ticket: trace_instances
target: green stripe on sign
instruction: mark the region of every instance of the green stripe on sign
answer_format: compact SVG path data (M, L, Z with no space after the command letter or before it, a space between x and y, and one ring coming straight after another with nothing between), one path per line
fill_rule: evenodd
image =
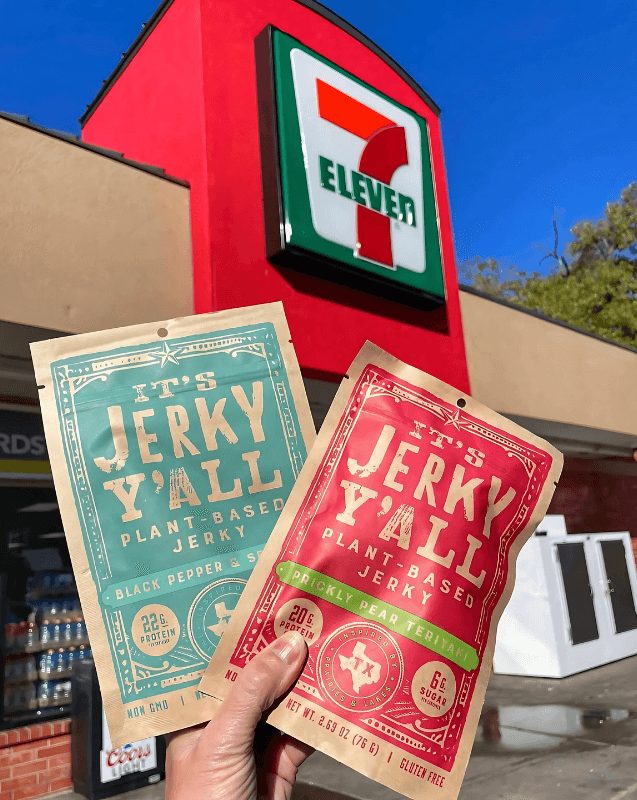
M290 561L278 563L276 569L277 575L282 582L313 596L320 598L369 621L382 622L387 629L399 634L443 657L468 671L474 670L479 664L478 652L471 646L439 627L397 607L312 569Z

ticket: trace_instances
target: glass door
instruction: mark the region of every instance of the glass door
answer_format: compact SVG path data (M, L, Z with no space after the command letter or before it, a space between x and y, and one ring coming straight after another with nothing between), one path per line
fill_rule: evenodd
M572 644L579 644L599 639L599 633L593 600L593 595L584 548L584 542L556 544L556 549L561 570L570 626L570 636Z
M601 541L600 543L606 576L607 592L610 598L616 633L621 633L631 630L637 629L637 615L633 593L629 575L625 549L623 539Z

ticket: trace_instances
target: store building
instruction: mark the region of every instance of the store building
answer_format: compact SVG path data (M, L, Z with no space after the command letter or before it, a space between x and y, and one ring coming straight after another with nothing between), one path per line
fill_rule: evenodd
M366 339L453 385L551 441L567 454L566 469L550 512L565 513L571 532L599 528L637 531L637 519L627 496L637 488L637 353L458 287L437 105L387 54L315 0L266 0L249 8L235 1L164 0L83 116L82 140L34 125L25 118L0 113L0 159L7 189L0 199L0 426L0 441L12 452L0 454L0 500L9 523L0 528L0 552L24 559L24 550L59 549L62 575L68 563L63 540L60 524L53 516L29 528L13 522L17 514L55 514L55 497L45 453L41 448L37 393L28 350L29 341L272 301L283 301L316 423L320 425L343 374ZM68 705L36 703L25 688L22 708L4 714L0 736L0 794L29 786L34 797L68 784ZM19 751L34 734L33 720L58 720L38 729L45 745ZM18 613L20 598L4 591L5 613ZM45 747L66 747L47 758Z
M2 549L12 581L2 586L2 616L10 621L3 649L4 704L0 737L0 793L40 796L69 785L68 681L68 657L91 643L56 647L68 624L80 628L66 547L40 434L37 394L27 344L38 339L283 299L317 424L321 423L342 374L367 338L466 391L468 382L437 106L387 54L318 3L279 0L249 10L235 2L211 4L177 0L162 3L86 115L82 139L43 129L23 117L0 114L0 156L8 190L0 201L0 225L4 291L0 300L0 394L8 439L17 451L0 464L0 496L5 510ZM299 131L314 148L311 174L304 175ZM63 666L53 682L46 671L48 657ZM16 458L29 440L33 451Z
M0 205L0 256L2 288L0 295L0 618L5 640L0 639L0 796L3 800L54 793L71 785L70 684L73 664L91 651L75 588L46 451L29 343L62 335L193 313L192 270L188 185L158 170L123 159L119 154L79 142L75 137L40 128L26 118L0 113L0 162L4 185Z
M82 117L82 140L123 152L127 158L158 165L190 182L195 312L283 300L299 361L306 377L333 382L343 375L366 338L409 361L421 361L431 372L462 390L468 387L438 107L391 58L350 25L314 0L268 0L247 8L234 0L204 3L194 0L165 0ZM358 202L353 196L352 172L365 172L370 181ZM373 210L374 198L397 191L396 208ZM357 248L358 225L379 226ZM397 263L384 262L383 236L394 247ZM409 200L415 202L415 219L409 219ZM430 279L432 285L414 286L420 278ZM426 270L421 247L426 237ZM411 248L410 234L419 242Z
M637 486L637 354L635 350L498 300L465 288L460 292L471 387L473 396L538 435L548 440L565 454L565 466L548 512L565 515L568 533L629 530L634 546L637 541L637 510L634 503Z

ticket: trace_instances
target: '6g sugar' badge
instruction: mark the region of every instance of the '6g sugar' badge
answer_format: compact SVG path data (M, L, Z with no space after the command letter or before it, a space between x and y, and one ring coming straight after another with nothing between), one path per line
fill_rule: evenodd
M211 658L229 621L247 581L236 579L223 579L210 585L197 595L190 609L188 619L188 633L193 646L201 656L207 660Z
M440 717L446 714L452 709L456 694L456 678L449 666L439 661L432 661L421 666L414 675L411 685L412 698L420 711L430 717Z

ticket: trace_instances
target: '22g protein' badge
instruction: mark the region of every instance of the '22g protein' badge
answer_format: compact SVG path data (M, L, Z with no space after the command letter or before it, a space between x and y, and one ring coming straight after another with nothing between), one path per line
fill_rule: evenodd
M562 456L551 446L442 382L404 364L368 343L350 368L285 509L201 683L200 690L221 699L240 670L259 650L289 630L299 631L308 644L309 658L294 689L269 717L272 724L397 791L414 798L456 798L468 759L490 671L497 623L512 590L517 553L544 514L561 470Z
M32 348L56 490L99 677L109 729L116 745L160 734L210 719L217 705L196 691L201 675L216 648L304 462L314 437L314 429L281 303L39 342Z

